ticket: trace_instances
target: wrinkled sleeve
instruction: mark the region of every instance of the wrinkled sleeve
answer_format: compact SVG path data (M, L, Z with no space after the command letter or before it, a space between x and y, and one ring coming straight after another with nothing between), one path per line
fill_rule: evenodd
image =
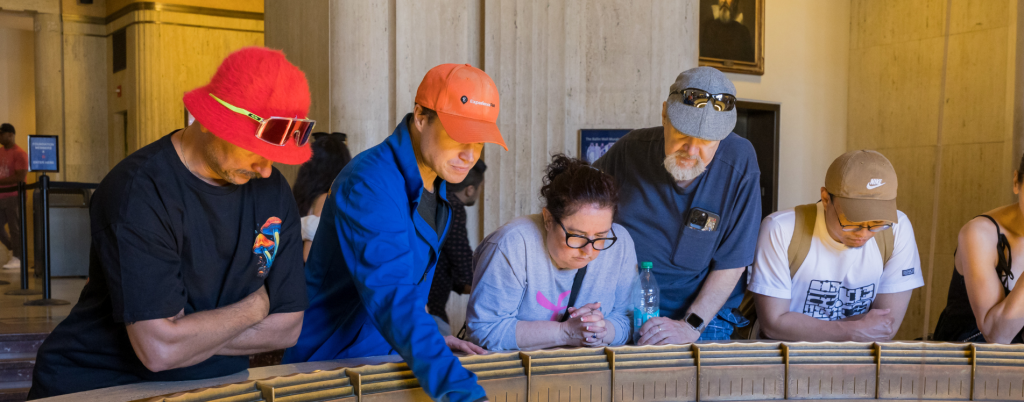
M788 248L792 238L792 233L786 233L786 228L773 216L767 216L761 226L757 243L755 260L751 272L748 288L751 292L781 299L792 299L792 279L789 265Z
M181 278L180 258L173 235L159 227L122 223L117 223L93 234L93 248L94 258L99 258L110 292L114 322L131 323L174 316L185 307L187 297L184 284Z
M620 273L618 282L615 286L615 305L611 313L605 318L615 326L616 335L611 345L616 346L625 344L632 338L630 318L625 314L632 309L631 293L633 285L638 276L637 260L634 243L624 227L616 226L616 233L626 250L619 264ZM619 245L612 246L617 248Z
M303 245L300 235L301 227L297 206L293 197L288 197L287 184L282 177L282 202L281 211L283 211L281 236L279 249L281 253L275 257L274 264L265 282L270 302L269 314L300 312L304 311L308 306L308 301L305 284L304 263L302 259L302 251Z
M333 200L338 212L335 218L340 246L346 267L351 273L361 299L373 323L382 335L410 367L426 393L435 401L470 402L486 397L483 388L478 385L476 376L463 367L447 346L434 321L424 309L425 298L419 298L416 290L421 277L417 275L408 232L408 217L398 212L407 209L386 191L376 187L363 179L345 190L336 192Z
M495 243L488 242L480 245L474 258L476 277L467 311L467 324L469 340L474 343L488 350L519 350L516 340L516 328L519 310L526 288L525 267L511 262L505 252Z
M884 265L878 292L879 294L896 293L918 288L924 286L923 275L920 268L921 263L913 228L909 219L903 213L899 212L899 220L894 229L894 250L890 259Z
M735 201L736 205L731 209L736 215L735 219L725 229L721 242L712 259L711 269L725 269L744 268L753 263L755 250L761 218L761 204L759 178L759 174L751 174L741 181ZM723 216L723 220L729 218Z

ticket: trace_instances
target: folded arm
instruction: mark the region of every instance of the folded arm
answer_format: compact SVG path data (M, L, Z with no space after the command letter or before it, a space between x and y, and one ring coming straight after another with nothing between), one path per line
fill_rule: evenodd
M246 329L230 341L215 354L220 355L247 355L288 348L295 345L301 332L303 312L299 312L271 314L258 323Z
M879 295L873 307L889 306L884 308L874 308L867 313L834 321L820 320L798 312L789 311L791 300L758 294L754 295L755 306L757 310L762 332L770 339L789 341L823 342L828 341L854 341L863 342L891 340L899 326L895 315L887 308L898 309L899 303L904 303L898 318L902 320L911 291Z
M218 309L199 312L185 316L183 311L174 317L141 321L127 324L126 329L134 351L141 361L150 371L157 372L195 365L213 356L249 328L261 322L267 315L269 308L269 301L265 288L261 288L238 302Z

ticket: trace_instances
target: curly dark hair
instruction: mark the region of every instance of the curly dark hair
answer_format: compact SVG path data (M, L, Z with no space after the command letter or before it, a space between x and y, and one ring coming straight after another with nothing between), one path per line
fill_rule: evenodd
M307 216L314 200L322 194L328 193L334 180L340 172L352 159L350 152L346 144L347 135L343 133L329 133L320 132L312 134L314 140L311 142L312 158L299 168L298 174L292 189L301 216Z
M580 159L570 157L560 153L552 156L552 161L547 167L540 193L545 202L545 206L554 218L559 221L575 213L584 205L595 204L602 208L613 207L613 212L617 209L618 195L618 188L614 178Z

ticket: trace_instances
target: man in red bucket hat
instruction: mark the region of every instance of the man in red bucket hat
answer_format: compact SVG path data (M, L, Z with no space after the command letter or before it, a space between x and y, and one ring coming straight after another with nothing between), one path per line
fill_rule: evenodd
M471 402L487 398L475 375L464 368L449 349L471 354L487 353L477 346L450 336L442 336L425 307L439 253L450 226L451 208L446 198L446 182L460 183L478 160L485 142L506 146L496 123L499 111L499 96L496 86L486 73L469 65L445 64L430 69L417 90L413 112L406 115L388 139L356 156L335 179L322 211L320 224L307 260L306 271L310 301L299 342L285 352L284 363L398 354L405 360L427 395L436 401Z
M255 47L238 50L224 60L209 84L186 93L183 102L197 121L129 155L104 178L92 199L90 213L92 231L89 281L69 316L46 339L38 353L29 399L33 399L139 382L191 380L223 376L248 369L250 354L289 347L296 342L307 302L303 273L302 248L298 211L287 182L271 163L301 164L311 156L307 141L314 122L306 119L310 98L306 77L278 51Z

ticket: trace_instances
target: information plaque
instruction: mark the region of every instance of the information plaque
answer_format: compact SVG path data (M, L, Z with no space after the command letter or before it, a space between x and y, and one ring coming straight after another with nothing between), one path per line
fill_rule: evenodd
M38 172L59 172L59 156L58 137L51 135L28 135L28 141L29 171Z

